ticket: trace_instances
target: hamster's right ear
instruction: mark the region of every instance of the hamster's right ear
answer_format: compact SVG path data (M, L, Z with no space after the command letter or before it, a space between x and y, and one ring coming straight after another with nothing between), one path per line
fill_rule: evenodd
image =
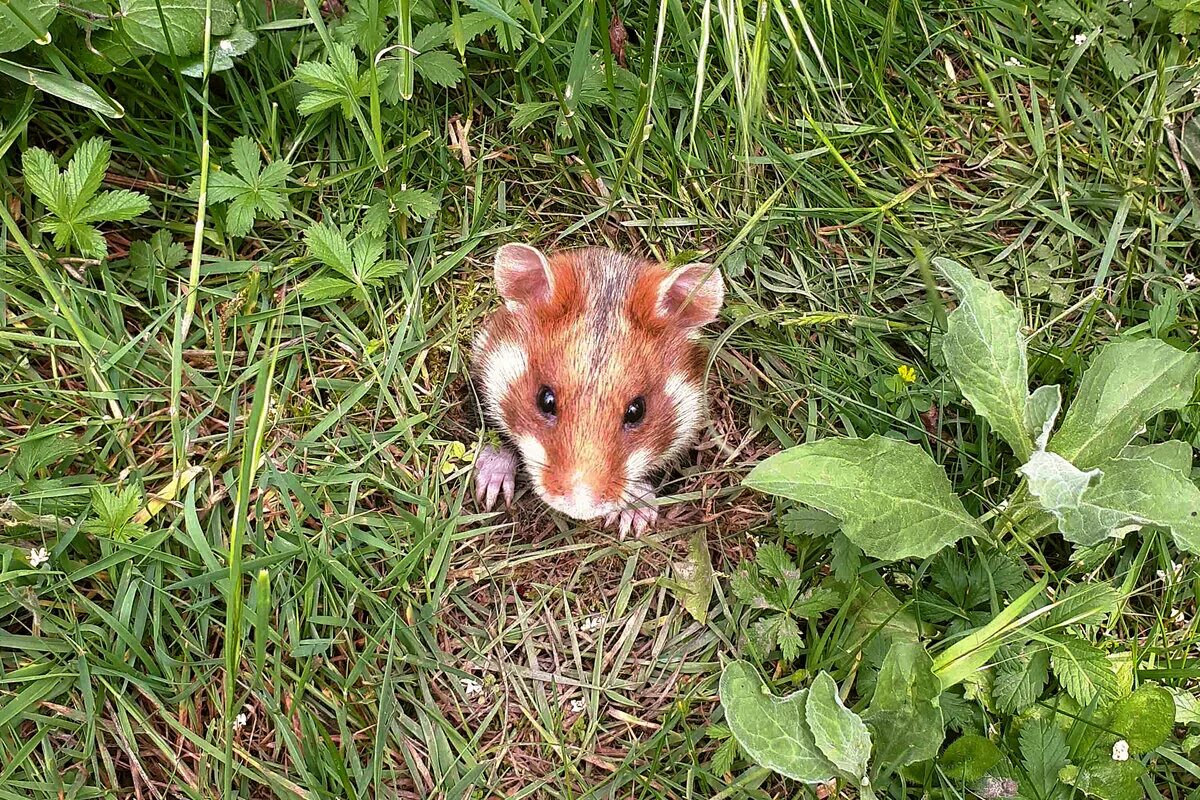
M494 271L497 290L509 306L527 306L549 300L553 292L552 277L547 259L538 249L524 244L510 243L500 247L495 256Z

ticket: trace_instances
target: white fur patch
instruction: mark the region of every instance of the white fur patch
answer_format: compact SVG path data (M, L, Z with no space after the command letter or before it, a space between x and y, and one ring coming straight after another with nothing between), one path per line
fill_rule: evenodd
M663 455L662 463L669 462L680 454L692 441L704 418L705 412L705 400L702 388L690 382L686 376L680 373L676 373L669 376L665 384L664 391L673 406L676 423L676 427L671 445Z
M484 372L485 386L491 399L498 403L508 392L511 386L524 375L528 367L528 355L520 345L510 342L505 342L498 345L488 354Z
M650 449L640 448L631 453L625 464L625 478L627 484L639 481L643 478L653 465L654 459Z
M546 452L544 447L536 437L529 435L518 436L516 442L525 461L528 471L534 476L539 478L546 464Z

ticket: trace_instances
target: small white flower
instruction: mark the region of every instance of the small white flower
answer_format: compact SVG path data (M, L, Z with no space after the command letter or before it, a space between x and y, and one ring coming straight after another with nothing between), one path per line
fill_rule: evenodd
M1183 280L1184 284L1189 287L1195 287L1200 284L1200 280L1195 273L1189 272L1184 275Z
M1087 43L1088 39L1087 35L1082 33L1074 35L1073 39L1074 45L1081 46Z
M244 712L237 714L233 726L235 730L240 729L246 726L248 722L248 715Z
M1014 57L1010 57L1005 60L1004 65L1010 68L1018 68L1023 66L1020 60Z
M583 712L586 707L586 702L582 699L572 699L569 703L570 711L577 714Z
M1170 571L1164 570L1156 570L1156 577L1169 585L1174 583L1182 577L1185 565L1176 563L1172 561ZM1188 283L1188 276L1185 276L1184 281Z
M471 678L462 678L460 681L465 695L469 698L482 695L483 691L483 687L481 683Z
M49 562L49 557L47 549L43 547L38 547L30 550L29 561L35 569Z
M989 108L995 108L994 102L991 101L987 101L986 106Z
M1167 619L1179 627L1185 627L1186 617L1183 610L1173 607Z
M1113 745L1112 752L1112 760L1120 762L1129 760L1130 754L1128 742L1123 739L1118 741Z
M596 631L603 627L606 621L603 615L597 614L588 617L580 624L580 630L586 633L591 633Z

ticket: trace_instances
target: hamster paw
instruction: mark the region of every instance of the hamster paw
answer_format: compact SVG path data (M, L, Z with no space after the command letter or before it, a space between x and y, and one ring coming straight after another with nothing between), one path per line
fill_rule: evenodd
M641 490L634 501L627 507L606 517L605 526L611 526L614 522L618 523L619 537L623 541L631 531L639 537L652 527L657 521L659 515L657 507L653 503L655 497L653 491L647 486L637 487Z
M486 444L480 451L475 461L475 500L486 511L491 511L499 495L503 493L505 505L510 505L514 495L517 466L517 458L511 451Z

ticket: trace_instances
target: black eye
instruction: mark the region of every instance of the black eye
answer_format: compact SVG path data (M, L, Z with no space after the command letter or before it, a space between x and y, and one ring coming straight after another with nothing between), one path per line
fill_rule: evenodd
M539 390L537 397L537 404L540 411L545 414L552 417L556 415L557 411L556 398L552 389L546 386L542 386Z
M635 426L641 422L645 415L645 402L643 397L639 396L629 403L625 411L623 421L626 426Z

